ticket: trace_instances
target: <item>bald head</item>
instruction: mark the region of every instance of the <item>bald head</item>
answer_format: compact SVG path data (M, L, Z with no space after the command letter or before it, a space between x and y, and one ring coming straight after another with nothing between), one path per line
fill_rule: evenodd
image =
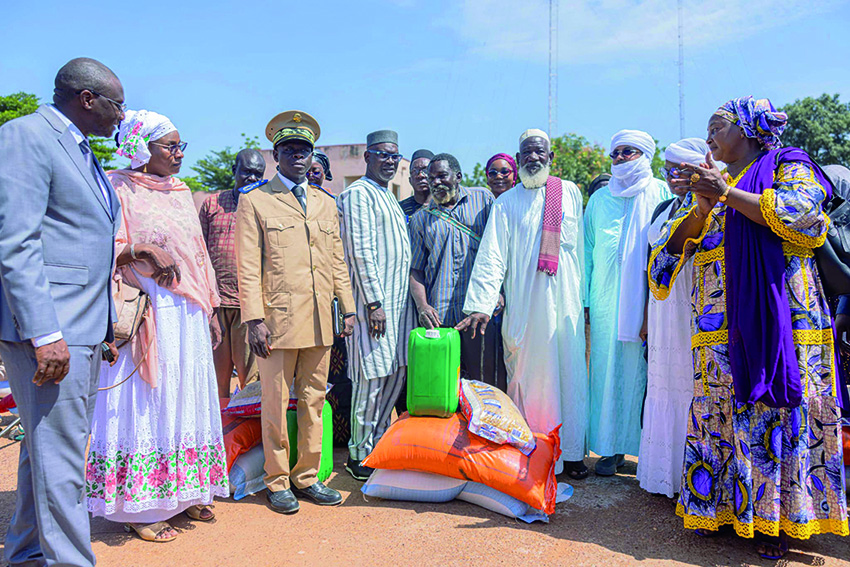
M88 58L75 58L64 65L58 72L55 78L54 102L59 103L66 102L74 98L78 92L87 89L113 98L117 95L116 88L120 88L120 82L114 72L98 61Z
M232 167L235 183L235 190L256 182L264 178L266 164L262 154L257 149L242 149L236 156L235 161Z

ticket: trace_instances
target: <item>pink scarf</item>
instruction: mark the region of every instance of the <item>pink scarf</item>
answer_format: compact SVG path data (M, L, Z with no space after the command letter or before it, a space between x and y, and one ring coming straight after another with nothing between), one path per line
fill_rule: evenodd
M537 269L551 276L556 275L558 267L562 217L562 182L560 178L549 176L546 183L540 246Z
M220 303L214 270L209 259L196 210L188 186L176 177L164 177L128 170L117 170L106 173L121 200L123 223L116 237L116 256L128 244L153 244L168 251L175 259L181 271L181 283L169 287L170 291L187 299L201 307L209 318ZM156 329L152 309L131 345L134 363L138 365L150 343L150 350L138 372L144 381L156 388L158 362L155 337ZM137 261L118 268L115 278L124 280L135 287L141 287L135 272L147 277L153 275L153 268L147 262Z

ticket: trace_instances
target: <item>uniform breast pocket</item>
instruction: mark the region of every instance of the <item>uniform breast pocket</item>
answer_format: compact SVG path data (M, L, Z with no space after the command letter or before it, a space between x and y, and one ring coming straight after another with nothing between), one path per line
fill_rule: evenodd
M578 234L578 225L577 218L564 213L561 224L561 233L560 244L562 249L567 250L574 250L577 245L578 238L584 236Z
M320 220L318 223L320 235L323 245L330 247L333 245L334 222L330 221L326 221Z
M297 237L295 236L296 230L295 223L291 220L285 217L266 218L265 224L267 237L271 246L278 247L288 247L292 245Z

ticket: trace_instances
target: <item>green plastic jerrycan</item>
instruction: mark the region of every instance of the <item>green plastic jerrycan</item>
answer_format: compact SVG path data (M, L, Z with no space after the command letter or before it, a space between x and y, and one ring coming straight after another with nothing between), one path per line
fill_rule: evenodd
M449 417L457 411L459 400L460 350L460 336L457 330L450 328L439 328L427 330L421 327L410 332L409 341L407 388L407 407L411 416Z
M333 418L332 409L329 402L325 401L322 412L322 443L319 469L317 477L320 482L324 482L330 475L333 469ZM296 410L288 410L286 414L287 426L290 448L290 470L294 467L297 461L297 435L298 431L297 414Z

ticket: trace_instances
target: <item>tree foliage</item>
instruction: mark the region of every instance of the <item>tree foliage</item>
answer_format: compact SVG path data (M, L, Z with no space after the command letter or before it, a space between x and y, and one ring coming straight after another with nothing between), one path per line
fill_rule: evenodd
M190 177L183 177L182 180L188 184L193 191L199 190L216 191L230 189L236 184L232 171L232 166L239 151L246 148L259 149L260 145L257 137L248 137L245 133L241 133L243 142L238 150L233 150L231 146L226 146L223 150L212 151L190 168L197 174Z
M25 116L34 112L38 109L40 102L37 96L30 93L19 92L4 96L0 96L0 125L19 117ZM93 152L97 157L104 169L110 169L114 164L114 156L115 145L114 140L98 137L90 137L89 142Z
M823 165L836 164L850 166L850 104L840 102L838 94L824 94L817 98L809 97L796 100L780 110L788 114L788 124L782 136L783 145L799 147L807 152L814 160Z

